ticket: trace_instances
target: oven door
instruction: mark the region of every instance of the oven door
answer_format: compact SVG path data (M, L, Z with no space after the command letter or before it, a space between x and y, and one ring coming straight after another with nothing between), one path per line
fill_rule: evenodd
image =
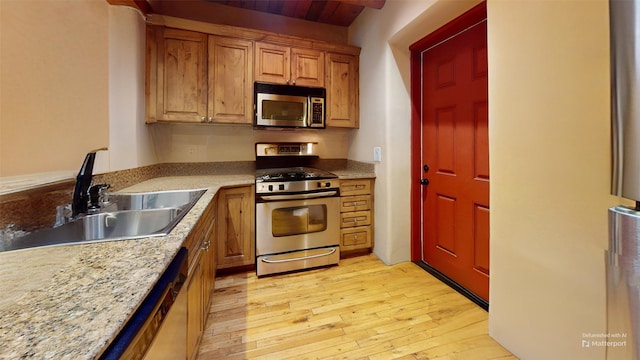
M319 248L330 246L338 246L340 235L340 213L339 196L317 198L289 200L286 198L306 196L302 195L266 195L258 198L260 202L256 202L256 252L258 256ZM272 201L264 199L278 199Z

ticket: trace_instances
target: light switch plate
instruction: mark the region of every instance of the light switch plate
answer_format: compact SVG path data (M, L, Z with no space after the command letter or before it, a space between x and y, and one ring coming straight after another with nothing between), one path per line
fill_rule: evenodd
M373 150L373 160L377 162L380 162L381 160L381 147L374 147Z

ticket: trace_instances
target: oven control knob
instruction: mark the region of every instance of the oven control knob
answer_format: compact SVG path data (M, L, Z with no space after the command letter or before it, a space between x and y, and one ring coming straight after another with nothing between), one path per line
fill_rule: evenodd
M270 192L273 191L273 185L268 185L268 189Z
M328 188L331 187L331 183L330 182L326 182L325 186Z
M279 184L279 190L283 191L284 189L285 191L285 185L283 184Z

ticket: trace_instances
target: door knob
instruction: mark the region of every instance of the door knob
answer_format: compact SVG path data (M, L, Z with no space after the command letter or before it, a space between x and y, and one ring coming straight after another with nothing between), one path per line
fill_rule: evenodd
M420 180L420 184L425 186L428 185L429 185L429 180L426 178L424 178Z

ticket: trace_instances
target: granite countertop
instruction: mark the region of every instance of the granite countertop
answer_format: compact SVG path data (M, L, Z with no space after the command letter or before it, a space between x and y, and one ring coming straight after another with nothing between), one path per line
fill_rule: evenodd
M93 359L100 355L117 334L145 297L173 258L208 204L220 187L253 184L256 178L251 174L233 175L172 176L151 179L119 191L134 192L205 188L208 190L168 236L85 244L20 250L0 253L0 359ZM375 174L354 170L332 170L341 178L372 178Z

